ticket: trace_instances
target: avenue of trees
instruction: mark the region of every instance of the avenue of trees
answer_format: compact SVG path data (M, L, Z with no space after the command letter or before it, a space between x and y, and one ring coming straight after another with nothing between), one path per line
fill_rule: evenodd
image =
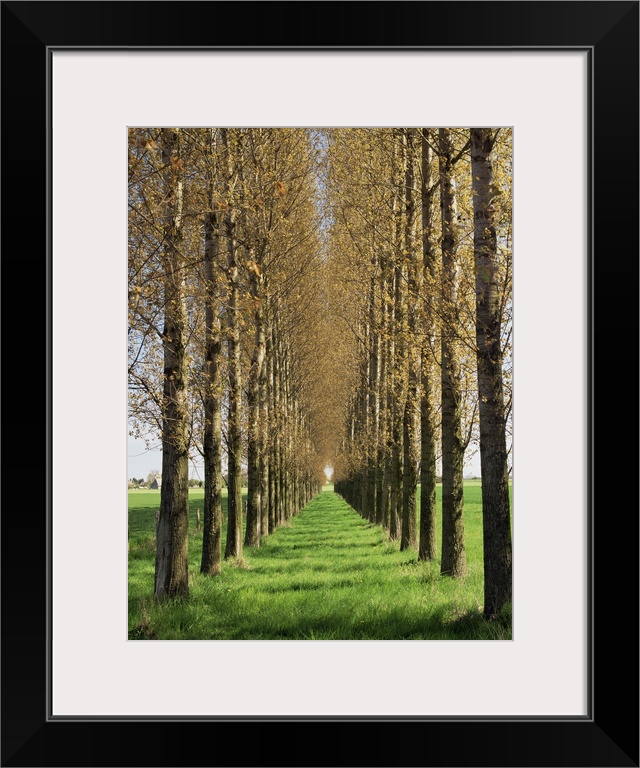
M137 128L129 131L129 411L134 433L162 439L162 477L154 593L159 600L187 595L188 461L197 454L204 467L204 518L201 572L219 575L223 558L242 563L243 552L291 518L320 490L326 464L334 467L335 488L363 517L384 527L402 549L415 548L422 560L440 560L442 574L457 579L465 576L463 473L465 450L479 444L481 465L485 572L484 615L491 619L511 600L511 524L508 488L511 360L511 138L510 129L410 128L324 129L285 128ZM442 530L436 531L436 476L442 475ZM222 477L228 488L227 538L222 542ZM247 474L247 504L243 511L241 477Z

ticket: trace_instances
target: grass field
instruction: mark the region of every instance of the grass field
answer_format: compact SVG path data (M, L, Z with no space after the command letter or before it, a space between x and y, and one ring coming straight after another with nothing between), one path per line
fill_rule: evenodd
M190 592L188 599L159 605L153 600L155 510L159 507L160 491L139 490L129 492L129 639L295 640L511 639L511 619L509 611L498 621L486 622L482 619L483 579L480 481L465 481L465 527L468 574L463 581L440 576L438 563L418 562L416 550L399 551L399 543L389 541L381 528L365 521L328 486L301 513L264 540L259 548L244 550L245 568L224 562L221 576L210 578L199 574L202 534L196 532L196 508L202 509L203 490L195 489L190 492L189 570ZM222 503L226 517L226 496Z

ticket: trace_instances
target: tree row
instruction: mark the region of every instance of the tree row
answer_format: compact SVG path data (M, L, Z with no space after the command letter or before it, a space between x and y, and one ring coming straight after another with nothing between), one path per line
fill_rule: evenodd
M322 269L316 178L318 152L313 133L303 129L175 128L137 129L129 131L129 417L135 434L162 445L162 488L156 542L154 593L159 600L188 594L188 463L197 455L204 466L204 516L201 572L213 575L220 573L223 556L241 563L244 546L259 546L261 538L296 514L318 490L322 474L321 459L313 442L312 370L318 355L314 346L320 317L317 272ZM226 542L222 542L222 496L226 481L228 518ZM241 479L244 466L248 476L247 504L243 510Z
M456 578L466 575L463 484L465 453L472 445L479 445L481 463L486 617L495 616L511 598L511 525L508 478L511 387L511 132L505 129L384 128L330 131L326 193L331 209L331 263L337 279L335 314L351 337L350 364L344 374L350 381L339 461L336 467L336 489L365 517L383 526L402 549L417 548L420 560L440 559L441 573ZM442 529L436 532L436 477L442 468Z

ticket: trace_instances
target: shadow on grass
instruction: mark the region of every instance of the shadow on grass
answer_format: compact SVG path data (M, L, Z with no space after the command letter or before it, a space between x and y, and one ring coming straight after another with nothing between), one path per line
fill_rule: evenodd
M512 626L511 605L506 605L498 616L486 619L481 611L468 611L449 621L447 625L454 635L466 639L507 640L512 638Z

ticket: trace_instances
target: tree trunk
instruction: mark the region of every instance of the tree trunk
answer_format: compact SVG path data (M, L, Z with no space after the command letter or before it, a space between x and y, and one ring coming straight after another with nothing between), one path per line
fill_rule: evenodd
M390 536L393 517L391 512L394 502L393 490L394 442L393 436L394 414L395 348L395 269L393 260L389 259L386 266L387 271L386 324L386 357L384 386L385 398L385 463L384 467L383 526Z
M376 312L377 308L376 293L376 274L371 278L370 291L369 325L370 329L370 351L369 382L370 386L369 401L369 433L368 440L369 454L367 471L368 475L368 503L367 518L374 523L376 518L378 479L379 403L380 351L380 337ZM377 269L377 258L372 259L374 270Z
M204 254L205 322L205 384L204 407L205 415L203 455L204 465L204 517L201 573L217 576L221 571L222 509L222 419L221 411L222 401L222 346L220 312L216 270L219 269L219 245L217 216L213 211L214 200L213 189L213 171L209 180L208 211L204 218L205 234Z
M182 177L180 157L180 129L165 128L161 130L164 194L163 272L164 276L164 326L162 335L164 364L162 429L162 485L156 547L154 594L158 600L188 595L188 450L189 418L187 398L186 307L184 261L178 247L181 238L182 194Z
M260 476L260 439L261 427L260 386L263 376L265 344L264 310L262 306L262 277L259 258L249 255L250 294L255 306L253 316L255 329L254 334L254 348L247 387L248 421L248 436L247 457L248 479L247 508L245 546L257 547L260 543L261 509Z
M284 427L283 456L282 465L284 469L282 477L283 486L282 490L284 505L284 522L288 521L292 516L292 438L291 397L290 388L291 384L289 344L283 344L283 361L281 387L283 395Z
M242 498L242 434L241 430L242 388L240 327L238 249L235 232L236 216L232 205L226 218L227 240L227 263L229 288L228 307L228 369L229 385L228 448L228 515L225 559L242 557L242 535L243 521ZM222 140L226 150L229 184L234 175L229 129L221 129Z
M442 230L442 304L445 320L443 325L441 346L442 364L441 382L442 394L442 545L441 573L460 578L466 574L466 557L464 540L463 501L463 479L464 449L462 433L461 393L461 377L458 346L455 330L459 282L458 272L456 227L457 221L456 202L452 176L452 148L450 130L440 128L439 133L439 152Z
M369 406L370 392L370 359L369 355L370 343L370 327L367 319L364 323L362 330L363 347L361 351L362 365L362 374L360 390L360 405L359 420L361 435L360 442L362 457L359 474L360 498L358 510L363 517L367 518L370 505L369 497L368 470L370 439Z
M282 344L278 333L275 346L277 363L275 367L276 381L276 427L275 448L277 457L276 462L277 471L276 478L276 486L277 510L276 527L284 524L286 519L285 476L286 466L284 446L286 436L285 413L285 400L284 396L282 367L283 365Z
M423 261L423 299L424 341L422 345L421 368L421 400L420 405L421 435L420 482L421 486L420 511L419 559L429 561L437 559L436 512L436 420L435 415L436 377L434 361L435 343L435 315L430 304L435 300L436 291L435 280L436 276L435 245L433 238L433 196L431 174L432 151L429 144L430 132L428 128L422 128L422 239Z
M279 494L278 477L279 473L278 464L278 420L279 398L277 362L276 326L275 320L272 325L268 349L269 388L270 402L269 412L270 416L269 455L269 533L273 532L279 525Z
M389 532L390 538L394 540L401 537L401 520L399 514L402 508L402 496L401 492L402 480L402 457L401 452L403 412L396 394L394 398L393 411L392 441L391 456L391 466L390 481L391 485L390 496L390 517ZM395 376L397 380L397 371Z
M418 314L415 310L407 312L407 352L407 386L403 417L403 489L401 550L418 547L417 513L416 506L417 496L418 442L419 388L420 359L417 340ZM406 129L405 215L406 219L405 249L407 261L407 294L409 306L415 307L418 301L420 282L420 265L416 244L417 214L417 205L415 189L415 129Z
M268 443L268 428L270 416L269 409L268 392L267 349L267 343L270 333L265 321L264 341L265 347L265 359L262 366L259 381L259 406L260 412L259 425L259 453L260 457L259 464L261 511L260 531L262 536L266 536L270 531L270 503Z
M500 294L495 221L493 168L491 154L494 140L489 128L471 129L471 150L474 211L474 252L476 283L476 333L479 404L484 560L484 615L488 618L496 616L504 605L512 601L512 551L502 367Z
M380 313L379 319L380 329L378 334L377 347L379 356L378 375L378 430L376 476L376 510L375 521L377 525L385 526L385 513L388 502L388 489L386 475L387 409L386 405L387 353L387 342L385 338L387 321L386 308L386 265L383 253L381 259L379 275Z
M404 161L404 152L400 153L400 137L396 132L396 161L400 155L399 170L396 169L394 184L396 191L393 201L393 209L395 232L394 242L396 246L394 265L394 320L393 331L395 339L394 349L392 429L391 505L390 514L390 538L395 539L401 538L402 518L402 472L403 425L406 379L406 305L405 286L406 276L403 252L404 233L402 223L403 212L401 205L402 196L400 189L405 180L402 172Z

